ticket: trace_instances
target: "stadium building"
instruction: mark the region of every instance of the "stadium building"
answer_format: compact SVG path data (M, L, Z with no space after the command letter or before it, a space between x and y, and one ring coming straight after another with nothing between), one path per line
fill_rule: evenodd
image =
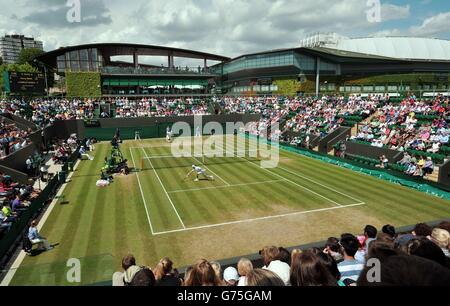
M6 35L0 38L0 56L5 64L15 64L19 59L20 52L24 49L34 48L36 49L43 50L43 42L36 40L32 37L26 37L23 35Z
M284 80L298 81L297 87L299 92L308 93L340 93L347 94L380 93L397 93L414 91L420 94L441 92L448 93L450 89L449 85L450 61L450 41L426 38L399 37L365 38L351 39L332 34L318 34L303 40L298 48L284 49L243 55L222 64L222 72L221 85L228 92L239 94L254 93L275 93L280 90L279 86L286 86Z
M413 92L420 96L434 95L440 93L448 95L450 91L450 41L427 38L399 37L349 38L330 33L313 35L301 41L299 47L242 55L232 59L222 56L193 51L165 47L125 44L93 44L61 48L41 56L39 60L60 73L96 72L101 74L101 94L105 96L126 95L135 96L153 94L212 94L216 93L229 94L330 94L335 93L364 95L378 93L389 93L394 96ZM157 66L141 64L138 59L142 56L162 56L167 58L167 65ZM184 58L200 60L202 65L195 67L176 67L174 58ZM127 62L114 60L114 56L131 56L133 61ZM217 63L209 66L212 61Z
M154 94L210 94L214 84L211 80L217 75L207 66L210 62L214 63L228 61L227 57L189 50L157 46L130 44L104 43L102 44L93 44L65 47L49 52L37 59L61 75L76 74L81 75L91 73L99 73L101 82L98 86L103 96L134 96ZM151 65L140 62L141 57L159 58L164 57L168 65ZM196 61L200 63L195 67L176 65L179 59L186 61ZM128 61L123 61L124 56L132 59Z

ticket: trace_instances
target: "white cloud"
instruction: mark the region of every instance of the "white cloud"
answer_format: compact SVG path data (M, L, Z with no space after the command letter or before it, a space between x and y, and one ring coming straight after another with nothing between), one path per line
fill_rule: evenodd
M450 12L443 12L425 19L420 25L414 26L409 27L405 29L397 29L399 28L388 29L372 33L370 36L375 36L379 37L386 36L402 36L425 37L430 37L441 38L449 34L450 34Z
M399 6L388 3L383 3L381 7L381 17L382 21L386 21L404 19L409 17L411 12L410 11L410 5L403 6Z
M370 23L367 19L367 0L330 1L326 0L146 0L123 1L119 0L81 0L82 5L86 2L95 2L97 15L107 14L103 22L95 25L86 23L78 26L66 27L47 20L41 21L43 11L55 7L56 3L65 0L0 0L9 4L3 5L0 14L0 34L15 32L34 36L44 41L45 49L49 50L68 45L99 42L124 42L171 46L196 50L230 56L234 56L256 51L289 47L295 47L305 34L319 31L326 32L335 32L350 36L359 36L382 30L383 23ZM399 6L384 2L381 9L382 21L407 18L410 13L410 6ZM18 16L12 19L13 14Z
M420 26L415 26L410 28L409 31L412 35L421 36L435 36L444 33L450 33L450 11L445 13L441 13L437 15L427 18L423 22Z

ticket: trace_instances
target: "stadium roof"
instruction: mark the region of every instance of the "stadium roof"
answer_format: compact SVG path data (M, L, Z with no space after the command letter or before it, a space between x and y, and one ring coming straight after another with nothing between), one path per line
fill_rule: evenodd
M175 48L160 46L136 44L120 43L96 43L94 44L88 44L64 47L46 53L37 58L39 60L46 63L54 62L57 57L71 51L94 48L99 49L103 56L115 56L132 55L135 53L140 56L167 56L172 55L175 57L181 57L199 59L204 59L216 61L226 61L230 59L223 56L201 52L190 50Z
M396 59L399 60L436 61L450 61L450 41L431 38L409 37L391 37L351 38L340 37L336 39L324 42L319 46L331 49L358 54Z
M292 48L278 49L242 55L232 59L235 60L245 57L290 51L307 53L322 57L335 62L355 62L359 61L384 62L394 61L399 62L450 62L450 41L430 38L404 37L390 37L358 38L354 39L343 37L338 35L330 36L320 36L308 44L308 42L302 42L300 47Z

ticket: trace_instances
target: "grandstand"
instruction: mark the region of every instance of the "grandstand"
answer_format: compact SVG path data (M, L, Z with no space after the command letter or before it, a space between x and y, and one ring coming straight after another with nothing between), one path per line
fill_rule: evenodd
M325 259L338 262L338 273L321 285L365 285L360 265L355 275L346 274L344 264L359 265L377 252L376 247L388 248L397 256L417 260L413 246L435 248L439 254L422 264L435 268L448 269L448 220L450 195L448 150L448 97L421 98L411 95L404 99L392 98L388 95L352 96L329 95L320 97L307 96L285 97L278 96L252 97L247 96L106 98L32 98L28 100L9 98L1 100L3 143L3 158L0 163L4 208L0 244L4 270L3 285L123 285L123 278L111 276L122 269L123 260L149 265L157 276L161 260L173 262L179 267L209 267L210 261L195 262L199 257L222 261L223 267L236 268L241 255L255 253L265 246L277 245L290 248L265 247L261 255L246 255L255 269L233 281L252 282L251 275L264 266L275 273L280 284L302 285L293 271L296 265L308 256L318 260L318 247L326 249L332 256ZM26 256L22 237L29 232L30 220L41 220L37 228L55 248L44 252L33 245ZM179 157L173 155L172 145L164 138L181 121L189 127L189 135L175 135L174 141L186 141L192 153ZM76 284L66 277L67 261L77 257L82 265L83 280ZM179 275L170 267L164 274L176 284L195 285L195 278L181 268ZM214 148L225 155L208 156L207 152L195 153L195 140L215 141ZM118 146L127 167L110 167L111 139L115 135L113 145ZM193 165L201 166L214 180L196 180L186 177ZM196 136L199 116L203 119L200 127L218 123L201 137ZM262 168L262 163L277 155L278 162L275 168ZM241 127L222 135L228 123L244 123ZM221 285L234 280L220 275L210 284ZM431 227L415 225L422 222L430 223ZM301 244L301 254L294 246ZM292 251L292 261L285 255ZM40 171L44 163L49 170ZM125 257L130 252L137 258ZM381 235L372 234L377 228Z

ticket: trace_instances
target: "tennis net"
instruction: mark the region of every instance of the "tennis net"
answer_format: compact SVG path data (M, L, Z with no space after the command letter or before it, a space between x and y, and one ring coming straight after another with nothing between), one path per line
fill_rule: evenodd
M257 150L243 150L241 151L228 152L216 155L208 154L196 154L180 157L172 155L155 155L143 157L141 160L141 170L145 170L179 168L193 167L191 165L202 166L237 163L257 162L262 160L261 153Z

